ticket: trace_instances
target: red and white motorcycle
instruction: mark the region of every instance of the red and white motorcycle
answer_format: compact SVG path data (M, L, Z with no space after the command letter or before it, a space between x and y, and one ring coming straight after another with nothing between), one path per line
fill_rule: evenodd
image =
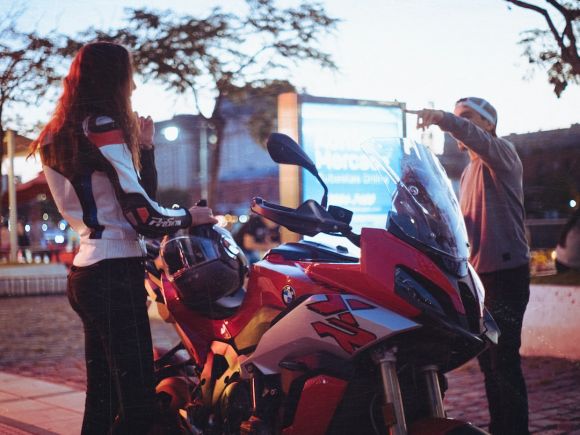
M314 174L326 191L320 204L310 198L295 210L254 197L252 211L306 237L322 233L345 237L360 248L360 255L352 255L342 246L332 247L309 241L284 244L269 251L261 261L251 266L245 287L244 280L248 268L239 249L228 232L216 227L203 227L169 237L161 243L159 256L148 264L147 287L166 321L173 322L182 342L156 360L160 382L157 390L170 394L172 406L186 418L193 433L214 434L258 433L307 434L403 434L486 433L468 423L447 418L442 399L445 382L443 374L469 361L497 339L499 330L483 306L484 290L478 277L467 261L468 249L465 227L451 185L436 157L426 147L406 139L375 140L364 145L365 154L380 176L391 205L381 228L362 228L360 236L351 232L351 211L326 204L327 190L310 158L288 136L272 134L267 147L272 158L279 163L299 165ZM186 358L177 358L181 349L188 353Z

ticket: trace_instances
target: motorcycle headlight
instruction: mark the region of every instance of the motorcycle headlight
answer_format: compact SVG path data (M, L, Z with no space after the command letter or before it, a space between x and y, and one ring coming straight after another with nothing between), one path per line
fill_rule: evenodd
M417 308L421 310L433 311L441 315L445 314L442 306L432 293L423 285L402 268L397 267L395 273L395 293Z
M478 303L480 312L480 316L483 317L484 310L485 294L485 290L482 282L478 275L472 266L468 262L469 273L472 279L477 295Z

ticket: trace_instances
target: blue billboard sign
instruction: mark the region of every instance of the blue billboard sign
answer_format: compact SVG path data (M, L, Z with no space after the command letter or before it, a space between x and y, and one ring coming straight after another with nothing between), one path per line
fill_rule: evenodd
M352 225L355 232L359 232L362 227L377 227L384 228L391 200L385 193L385 185L368 160L361 149L361 144L371 138L405 137L404 103L388 103L300 96L300 142L309 156L313 159L322 178L329 188L329 204L344 207L354 212ZM323 191L317 180L304 169L301 174L302 184L301 195L303 201L311 198L320 201Z

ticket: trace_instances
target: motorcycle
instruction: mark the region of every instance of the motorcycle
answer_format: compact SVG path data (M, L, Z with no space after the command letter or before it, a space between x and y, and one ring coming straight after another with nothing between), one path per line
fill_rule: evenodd
M317 178L325 192L320 203L310 198L294 210L257 197L252 200L252 211L298 234L311 237L321 233L344 238L361 250L357 256L342 246L331 246L310 240L283 244L271 250L249 270L229 232L216 227L194 228L189 233L167 237L151 255L146 274L146 286L162 317L173 324L182 342L156 359L159 379L158 392L166 393L169 405L187 421L190 433L203 434L433 434L486 433L468 423L447 417L442 399L446 386L444 374L464 364L497 341L499 330L484 306L484 288L468 260L468 243L464 224L451 184L436 157L423 145L401 138L368 141L362 155L379 177L379 195L386 195L390 204L382 226L363 227L359 235L352 231L352 211L328 204L328 189L312 161L291 138L274 132L266 145L274 162L301 166Z

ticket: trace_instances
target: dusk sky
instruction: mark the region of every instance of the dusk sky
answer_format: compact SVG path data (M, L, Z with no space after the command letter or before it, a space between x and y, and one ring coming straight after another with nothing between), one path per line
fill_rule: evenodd
M313 64L299 65L290 72L289 79L308 93L316 96L404 101L410 109L424 107L432 103L437 109L452 110L455 100L465 96L482 96L495 105L499 113L498 131L500 135L566 127L580 120L580 85L570 85L559 100L554 94L543 71L535 71L531 79L523 79L531 72L526 59L521 56L522 48L517 45L521 32L530 28L545 27L543 19L536 13L514 7L510 11L503 0L328 0L322 2L330 15L342 19L333 35L324 39L323 48L331 53L339 68L338 72L321 71ZM105 29L120 24L126 7L170 8L187 14L201 15L217 4L230 11L240 10L245 6L242 0L171 0L127 1L105 0L29 0L21 23L23 28L44 32L54 29L64 33L73 34L92 25ZM138 88L133 97L134 108L142 114L150 114L156 120L165 120L179 113L193 113L192 96L177 97L158 85L143 85L138 82ZM23 112L27 122L44 121L52 109L52 104ZM0 9L5 10L16 4L11 0L0 0ZM207 99L203 109L209 113L212 99ZM281 1L280 5L296 5L298 1ZM413 128L415 120L409 117L409 130Z

